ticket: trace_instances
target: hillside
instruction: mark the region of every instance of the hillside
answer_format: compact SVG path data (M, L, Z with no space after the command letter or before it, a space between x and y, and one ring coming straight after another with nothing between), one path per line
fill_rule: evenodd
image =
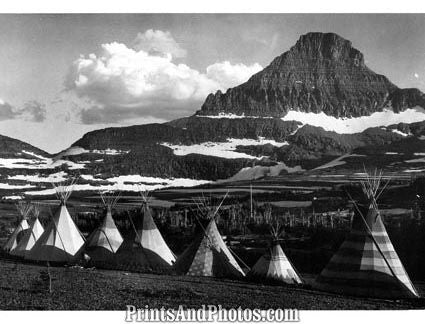
M46 152L29 144L19 140L10 137L4 136L0 134L0 158L5 158L22 157L22 154L25 154L24 151L38 155L44 156L48 156L50 155Z
M128 305L146 304L153 308L158 307L177 308L181 305L190 308L202 308L202 305L220 305L224 308L237 308L242 305L247 308L259 308L263 309L274 308L289 308L303 310L314 309L325 310L408 309L419 309L423 307L423 303L413 300L407 301L366 300L354 297L335 295L304 289L296 289L292 287L261 285L248 282L227 280L204 277L174 276L134 273L119 271L92 269L86 269L77 267L65 268L50 268L53 279L53 291L50 295L45 283L41 282L40 275L41 271L45 271L47 267L27 264L17 264L0 260L0 279L3 284L0 288L0 304L3 310L116 310L122 311ZM258 297L254 301L253 294Z

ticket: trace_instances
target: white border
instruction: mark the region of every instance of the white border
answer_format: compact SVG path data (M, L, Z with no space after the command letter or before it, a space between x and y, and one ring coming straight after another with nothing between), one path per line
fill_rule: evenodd
M135 0L122 0L110 2L82 0L67 1L53 0L15 0L1 2L0 13L315 13L425 13L425 2L412 0L394 1L375 1L365 0L349 1L333 0L275 1L271 0L241 1L219 0L210 1L154 0L149 1ZM402 311L304 311L300 310L301 323L342 323L346 324L364 322L407 323L423 321L425 310ZM89 312L85 311L75 312L42 312L38 311L24 312L0 311L0 323L41 323L45 324L70 323L124 323L124 310L120 312Z
M0 13L425 13L425 2L417 0L391 0L381 1L359 0L354 1L326 0L282 1L274 0L238 0L234 1L228 0L201 1L197 0L152 0L148 1L136 0L102 1L78 0L14 0L10 1L3 1L0 5Z

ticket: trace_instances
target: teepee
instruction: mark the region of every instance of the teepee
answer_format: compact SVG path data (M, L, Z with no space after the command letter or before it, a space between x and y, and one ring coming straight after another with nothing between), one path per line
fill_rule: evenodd
M25 258L36 242L41 236L44 231L44 229L40 222L38 218L40 211L37 205L33 205L32 212L33 216L33 220L30 226L23 236L21 240L15 249L11 251L11 254Z
M149 205L149 200L148 193L140 191L142 198L142 217L133 222L130 216L129 218L133 230L120 247L117 252L117 262L123 265L132 266L136 269L149 269L153 270L164 269L169 269L175 261L175 257L162 236L153 219Z
M102 200L103 204L106 209L106 214L100 226L94 230L94 231L88 238L85 245L85 251L93 262L104 262L113 261L114 255L122 244L123 239L112 217L112 210L121 196L117 195L109 195L100 193L100 196Z
M68 185L61 184L57 185L53 184L60 203L50 222L41 236L27 255L28 259L40 261L47 261L65 263L63 262L71 263L77 261L84 243L84 239L72 219L65 204L72 193L75 180L74 180Z
M207 227L203 227L202 220L198 219L199 223L200 231L193 241L176 261L174 265L175 272L179 274L185 274L195 276L203 276L226 277L238 278L246 276L229 249L223 240L218 230L215 218L221 206L227 195L227 193L217 208L210 207L205 199L199 199L195 202L199 212L202 217L208 220Z
M272 237L271 247L268 252L260 258L250 271L248 275L254 278L266 279L271 281L282 282L288 284L301 284L302 282L297 272L285 254L279 242L279 238L281 233L281 225L277 220L274 224L270 224L271 230L270 230Z
M351 197L355 207L355 215L353 219L352 228L346 239L316 280L313 286L318 289L337 293L378 298L398 298L419 297L417 292L403 266L389 238L379 212L377 201L387 185L381 187L382 172L375 172L373 176L367 176L365 181L361 182L364 197L362 202L356 204Z
M29 227L28 221L27 220L32 209L32 205L27 201L22 201L17 202L16 207L19 214L20 221L18 225L10 236L3 248L6 251L10 253L17 247L25 232Z

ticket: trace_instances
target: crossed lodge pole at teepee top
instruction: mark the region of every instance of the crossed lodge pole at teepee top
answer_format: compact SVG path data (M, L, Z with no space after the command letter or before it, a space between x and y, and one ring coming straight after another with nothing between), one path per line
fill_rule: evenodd
M368 199L368 201L377 212L377 217L379 217L379 211L378 207L377 200L381 195L388 185L391 179L390 177L383 187L378 193L383 175L382 170L377 174L376 168L372 179L366 171L365 172L367 182L363 181L360 182L364 193ZM397 276L387 258L380 247L374 236L372 231L359 207L351 195L347 191L347 194L352 202L364 224L369 237L371 238L375 246L381 255L385 262L393 277L400 282ZM411 282L409 277L408 279L411 285L416 294L418 294L415 288Z
M207 200L202 193L202 198L198 197L198 199L193 199L198 209L201 213L202 214L206 212L204 211L208 212L206 216L211 220L215 220L215 218L229 193L229 191L227 191L223 198L212 214L211 211L214 210L211 206L207 206ZM206 230L201 221L196 217L196 218L208 241L211 246L213 246L214 245ZM230 252L235 257L248 269L250 269L250 268L229 246L227 247Z

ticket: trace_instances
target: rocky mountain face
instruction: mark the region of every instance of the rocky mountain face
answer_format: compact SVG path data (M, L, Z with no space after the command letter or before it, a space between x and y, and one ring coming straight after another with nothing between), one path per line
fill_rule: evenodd
M363 53L352 47L351 42L333 33L309 33L302 36L291 49L273 60L271 64L253 76L245 83L230 89L225 93L218 91L214 94L210 94L197 114L202 115L216 115L220 113L229 113L248 116L268 116L281 117L285 116L288 110L299 110L305 112L322 112L335 117L355 117L369 115L386 107L392 107L395 112L416 106L425 107L425 96L417 89L400 89L389 81L385 76L374 73L365 65Z
M188 133L190 133L191 143L200 143L208 141L224 141L228 138L241 138L256 139L260 137L264 137L278 141L284 141L299 128L300 123L295 121L286 121L276 118L244 118L236 119L222 118L218 119L193 116L172 121L166 124L175 128L183 129Z

